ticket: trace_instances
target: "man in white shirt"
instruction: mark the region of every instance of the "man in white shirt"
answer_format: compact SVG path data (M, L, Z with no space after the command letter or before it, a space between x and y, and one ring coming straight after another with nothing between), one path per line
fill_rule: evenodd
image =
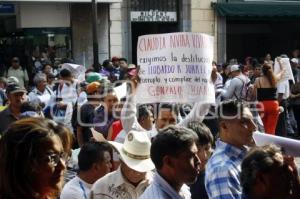
M279 118L277 124L276 131L276 135L286 137L288 133L289 134L294 134L293 130L291 126L290 121L288 110L288 99L290 95L290 90L289 81L287 80L285 80L278 83L277 84L277 98L280 106L282 106L284 110L282 111L284 112L280 113Z
M115 171L107 175L95 182L92 188L91 198L96 199L111 199L124 198L137 199L144 191L148 187L152 180L152 174L151 170L153 170L154 166L150 158L150 151L151 143L148 137L145 132L131 131L127 135L124 144L114 142L110 142L117 150L120 153L121 163L120 167Z
M79 171L78 175L67 183L64 187L61 193L60 199L90 199L90 190L94 182L106 174L110 172L112 168L111 159L112 148L109 143L101 142L89 142L82 146L78 156L78 161Z
M200 170L200 160L197 154L198 150L196 144L198 137L193 131L183 127L169 126L160 132L153 140L151 148L151 158L156 168L156 172L152 183L145 191L139 199L191 199L191 194L189 189L185 183L191 184L195 182Z
M42 105L43 108L45 108L49 106L51 102L51 98L53 95L54 94L52 90L47 85L47 79L46 75L42 73L39 73L35 75L34 80L33 80L36 87L28 94L29 101Z

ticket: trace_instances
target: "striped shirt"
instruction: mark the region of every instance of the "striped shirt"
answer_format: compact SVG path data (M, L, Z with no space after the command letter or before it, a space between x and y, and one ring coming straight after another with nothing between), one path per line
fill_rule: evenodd
M181 188L179 194L157 173L155 175L152 183L139 198L140 199L190 199L191 197L190 191L188 186L184 184Z
M216 149L206 165L205 180L205 185L207 193L210 199L241 199L242 191L242 187L241 187L239 178L241 170L241 162L247 151L247 148L240 149L228 144L218 140L216 144Z

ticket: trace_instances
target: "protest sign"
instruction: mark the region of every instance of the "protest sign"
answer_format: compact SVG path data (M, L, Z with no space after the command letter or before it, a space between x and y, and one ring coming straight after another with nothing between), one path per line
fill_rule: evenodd
M290 155L296 157L300 157L300 141L283 137L266 134L256 132L253 134L253 138L257 146L262 146L270 144L274 144L280 147L282 147L285 153L285 154Z
M62 66L62 69L66 69L70 70L73 76L80 81L84 81L85 79L85 72L86 70L84 66L75 64L68 63L64 63Z
M205 34L180 32L180 33L146 35L139 37L137 48L137 62L140 67L139 74L141 81L137 89L137 103L175 102L188 103L193 102L214 103L215 97L215 93L213 85L211 82L211 77L213 53L213 37Z
M127 93L127 85L126 83L122 83L122 84L116 87L114 87L114 90L118 99L120 100L125 97L126 97Z
M291 81L295 82L294 79L291 67L289 58L280 58L282 67L282 70L281 69L279 64L277 58L275 59L274 70L274 74L276 75L278 74L283 70L285 71L283 75L278 81L279 82L281 82L287 80L293 80Z

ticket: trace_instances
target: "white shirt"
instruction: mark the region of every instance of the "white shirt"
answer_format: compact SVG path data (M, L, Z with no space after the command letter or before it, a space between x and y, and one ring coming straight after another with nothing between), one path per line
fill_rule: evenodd
M184 184L181 188L178 194L157 172L155 175L152 183L139 198L140 199L189 199L191 198L191 194L188 186Z
M283 80L285 81L282 81L278 83L277 84L277 97L279 93L283 94L283 99L288 99L290 95L290 90L289 81L287 80Z
M76 102L78 97L77 90L77 85L78 83L75 79L72 84L68 84L66 83L62 84L62 88L60 84L57 91L55 91L55 96L62 98L62 101L65 103L72 103L74 105Z
M51 100L51 96L53 96L53 91L48 87L46 87L43 93L36 89L38 88L33 89L28 95L29 102L30 101L34 103L41 103L45 104L45 106L46 108L49 104L50 106Z
M71 180L64 186L60 196L60 199L89 199L90 197L90 192L92 185L93 184L89 184L84 181L77 176Z
M145 190L150 184L152 181L152 176L153 176L152 172L148 172L146 175L146 179L139 183L136 187L132 185L123 178L120 167L119 168L119 169L113 172L106 175L95 182L92 188L91 193L91 198L96 199L119 199L117 198L124 199L137 199Z

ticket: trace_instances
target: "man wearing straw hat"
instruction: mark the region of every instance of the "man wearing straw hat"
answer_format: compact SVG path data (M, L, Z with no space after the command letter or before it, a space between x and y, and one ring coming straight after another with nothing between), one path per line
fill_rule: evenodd
M126 198L131 199L137 199L144 191L148 187L152 180L152 174L151 170L155 169L150 157L150 151L151 143L146 133L145 132L131 131L127 135L124 144L114 142L110 142L117 150L119 152L121 161L120 167L115 171L107 175L95 182L92 188L91 198L96 199Z

